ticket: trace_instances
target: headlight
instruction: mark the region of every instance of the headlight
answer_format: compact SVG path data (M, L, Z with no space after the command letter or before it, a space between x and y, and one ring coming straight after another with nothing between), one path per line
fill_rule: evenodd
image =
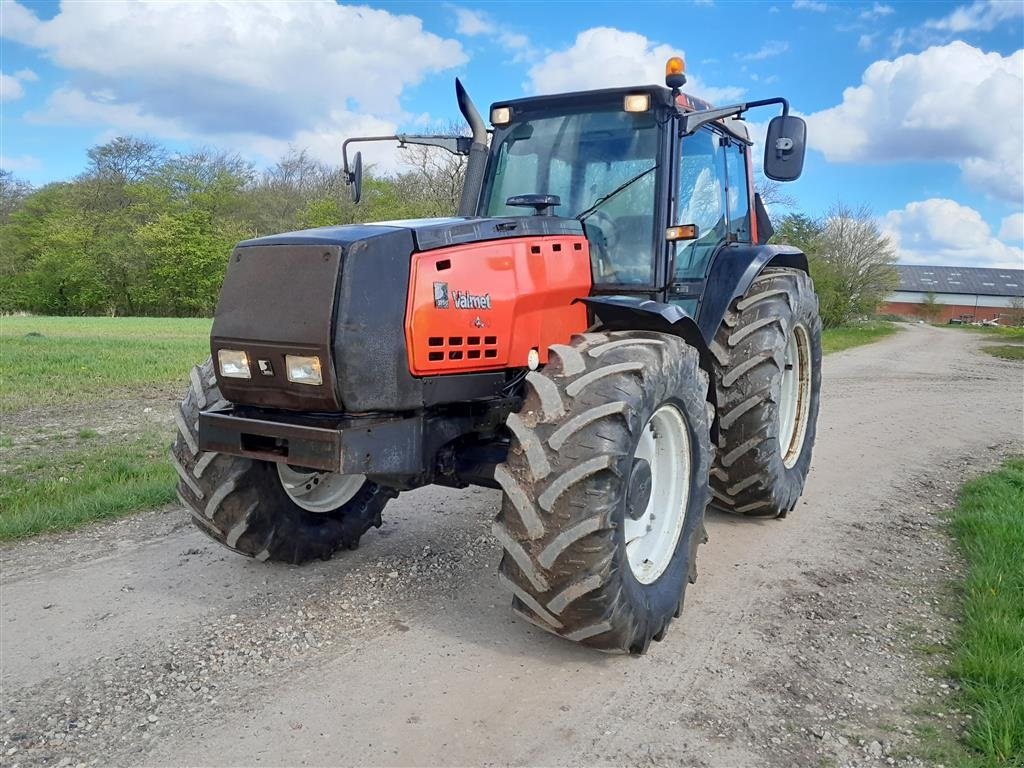
M250 379L251 377L248 358L246 352L237 350L220 349L217 354L219 367L221 375L225 377L232 378Z
M322 385L321 362L317 356L299 356L285 355L287 378L290 382L311 385Z

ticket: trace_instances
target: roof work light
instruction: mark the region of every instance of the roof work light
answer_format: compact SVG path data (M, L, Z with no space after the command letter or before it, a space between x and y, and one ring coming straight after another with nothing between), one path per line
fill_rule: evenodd
M500 126L510 124L512 117L511 107L503 106L501 107L493 107L491 113L491 123L496 126Z
M638 94L627 94L624 98L624 112L646 112L650 107L650 95L647 93L640 93Z

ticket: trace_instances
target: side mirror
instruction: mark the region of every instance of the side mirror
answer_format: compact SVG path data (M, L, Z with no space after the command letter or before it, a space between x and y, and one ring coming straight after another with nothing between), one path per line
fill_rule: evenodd
M784 182L796 180L801 174L804 161L806 145L806 125L804 120L797 116L775 116L770 122L766 137L764 161L764 174L770 179Z
M354 167L350 177L350 183L352 186L351 194L353 203L358 204L361 198L362 168L361 152L356 152L354 159Z

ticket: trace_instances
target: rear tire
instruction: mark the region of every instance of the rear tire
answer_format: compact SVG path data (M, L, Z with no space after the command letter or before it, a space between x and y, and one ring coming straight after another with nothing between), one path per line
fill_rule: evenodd
M349 500L336 509L322 512L307 511L293 502L282 486L282 479L275 464L200 450L198 440L198 418L201 410L226 405L218 388L211 359L202 365L194 367L190 375L190 387L175 414L178 434L171 448L171 459L179 476L178 495L195 525L212 539L238 553L258 559L298 564L315 559L329 559L339 548L355 549L362 535L371 527L381 527L381 509L398 493L369 481L364 482Z
M545 630L602 651L644 653L652 639L661 640L670 621L680 613L686 586L696 578L696 548L705 540L703 517L709 499L708 474L711 460L710 425L713 414L707 401L708 377L699 367L698 352L676 336L641 331L586 334L574 337L570 345L553 345L548 366L527 376L527 395L522 409L507 419L513 438L507 461L494 473L505 494L493 531L504 549L499 576L513 594L513 611Z
M821 328L817 299L811 278L801 270L770 268L758 275L744 296L732 302L710 348L716 360L716 387L720 434L718 449L711 473L712 505L725 511L747 516L784 517L795 505L803 491L815 439L820 390Z

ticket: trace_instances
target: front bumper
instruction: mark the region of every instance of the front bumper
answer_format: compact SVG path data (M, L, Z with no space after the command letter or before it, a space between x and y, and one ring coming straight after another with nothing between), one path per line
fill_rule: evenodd
M414 475L424 471L427 463L424 455L426 418L422 417L400 418L331 418L312 420L280 414L239 414L232 410L205 411L200 414L199 441L203 450L346 474Z
M491 470L479 465L503 461L505 447L499 436L509 407L491 407L459 412L440 411L401 416L312 416L284 412L234 408L201 412L199 422L199 445L202 450L344 474L362 474L395 487L415 487L432 482L453 483L460 467L473 477L466 482L486 482ZM480 444L493 442L499 440L498 454L480 450ZM465 449L474 457L466 468Z

